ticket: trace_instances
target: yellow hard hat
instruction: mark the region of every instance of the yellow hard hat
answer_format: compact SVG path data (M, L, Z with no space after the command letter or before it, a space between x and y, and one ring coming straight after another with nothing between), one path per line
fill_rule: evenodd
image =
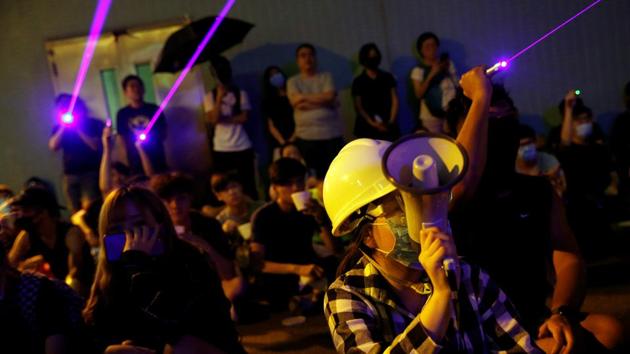
M362 138L353 141L344 146L332 162L325 177L323 185L323 200L325 208L332 222L332 235L339 236L346 234L354 229L360 220L354 216L360 216L356 213L363 207L376 200L392 192L396 189L394 185L388 181L382 170L382 156L391 143L386 141Z

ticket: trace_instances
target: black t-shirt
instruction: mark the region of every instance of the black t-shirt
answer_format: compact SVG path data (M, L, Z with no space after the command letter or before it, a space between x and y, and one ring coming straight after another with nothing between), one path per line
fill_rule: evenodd
M30 247L24 258L29 258L38 255L42 255L44 259L50 266L51 271L55 278L64 281L69 272L68 263L68 259L70 252L66 243L66 239L71 232L80 232L77 227L69 223L60 221L56 226L56 241L52 248L48 247L37 233L32 230L27 230L29 237ZM94 267L93 259L90 254L89 244L83 243L82 253L81 257L83 261L82 267L77 275L80 280L87 283L91 281L93 275Z
M293 114L293 109L287 96L274 95L265 99L262 104L262 108L265 118L271 119L276 128L285 140L288 140L292 135L295 128L295 124ZM277 141L271 135L270 140L274 147L279 145Z
M145 130L154 114L158 110L158 106L150 103L145 103L141 108L135 108L127 106L119 110L117 117L117 131L124 139L130 168L133 174L143 174L143 170L140 158L135 146L136 136ZM167 126L165 118L162 113L155 123L149 134L147 140L143 142L143 146L151 162L153 168L157 173L166 170L166 162L163 141L166 138Z
M192 234L200 237L210 244L217 252L228 259L234 259L234 255L230 248L227 235L225 235L222 229L222 225L215 219L206 217L196 212L190 212Z
M570 201L583 200L596 201L604 197L604 192L610 182L610 173L613 169L611 156L607 146L600 144L593 143L584 145L572 144L569 146L560 148L557 156L565 173L567 184L567 197Z
M561 147L561 133L562 125L551 128L548 134L546 144L546 149L553 154L557 155L559 150ZM597 122L593 122L593 131L591 135L588 139L588 143L603 143L605 140L605 135L602 128Z
M481 266L511 299L522 317L523 322L527 328L533 327L547 314L546 299L551 293L552 288L548 281L547 272L551 263L552 247L550 229L550 220L553 191L548 181L543 177L536 177L521 175L515 173L510 181L503 181L504 188L499 188L487 179L483 180L474 198L449 215L459 254L474 264Z
M279 206L276 202L270 202L259 209L252 217L252 236L254 241L265 245L265 259L269 261L281 263L306 264L314 263L316 257L313 249L312 240L314 233L319 230L318 224L312 216L306 215L294 209L287 213L281 210Z
M611 147L614 154L620 177L624 181L629 178L630 160L630 110L621 114L615 119L611 133Z
M86 117L76 123L76 125L66 128L61 139L61 149L63 153L63 173L66 175L78 175L91 172L98 172L102 153L102 147L100 143L100 139L104 126L102 121L95 119ZM88 136L94 138L98 138L98 147L96 151L85 143L78 134L77 129L79 129ZM57 124L52 131L52 136L61 128Z
M390 73L379 70L378 75L373 79L369 77L365 71L355 78L352 85L352 93L353 97L360 97L363 108L369 115L373 117L377 114L385 123L389 122L392 103L391 94L391 90L396 87L396 81ZM358 137L362 137L379 138L373 135L379 132L370 126L357 111L354 134Z

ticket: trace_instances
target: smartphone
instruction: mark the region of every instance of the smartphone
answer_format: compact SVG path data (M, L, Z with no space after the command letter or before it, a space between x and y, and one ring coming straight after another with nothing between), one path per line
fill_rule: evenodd
M114 234L108 234L104 236L103 243L105 253L107 260L111 262L119 260L123 252L126 240L126 235L123 233L118 233ZM154 245L151 255L160 255L164 253L164 245L161 239L159 237Z
M122 254L126 240L126 235L123 233L118 233L114 234L108 234L104 236L103 243L105 254L108 261L115 261L119 260Z

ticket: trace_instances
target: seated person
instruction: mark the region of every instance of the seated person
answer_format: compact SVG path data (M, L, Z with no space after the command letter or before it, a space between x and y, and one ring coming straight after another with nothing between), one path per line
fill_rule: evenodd
M345 146L331 165L325 180L324 191L340 199L330 198L325 194L326 209L333 221L333 233L338 236L353 232L354 240L340 266L337 279L327 290L325 300L325 312L334 344L338 353L432 353L436 352L461 353L518 352L540 353L530 336L518 321L515 309L501 290L483 270L458 259L453 237L436 228L421 230L419 245L410 238L400 195L382 172L381 161L389 142L369 139L358 139ZM452 300L452 292L441 264L446 257L455 259L458 264L459 280L458 300ZM341 198L350 195L361 195L361 198Z
M565 112L561 134L561 143L556 154L565 172L567 183L566 199L568 220L583 253L587 259L597 259L611 254L610 250L602 240L606 239L610 240L611 235L610 224L610 210L606 209L608 197L618 195L618 178L615 171L610 150L602 141L596 139L594 135L594 125L592 112L588 107L575 105L575 94L570 91L565 99Z
M520 145L517 156L516 163L516 171L521 174L533 176L544 176L549 180L558 196L562 197L566 189L566 182L564 172L555 156L545 152L537 150L536 141L536 132L529 126L521 124L519 127L519 133Z
M305 191L306 168L300 162L287 158L280 158L269 167L270 179L276 198L256 211L252 218L252 257L259 257L264 260L263 273L263 287L273 309L282 309L287 306L289 298L298 294L300 277L310 278L314 280L320 279L327 275L331 276L334 271L334 261L329 259L325 260L318 259L313 248L313 235L319 231L326 248L336 253L336 244L332 239L330 232L330 223L322 206L312 199L303 211L297 211L291 196L295 192Z
M167 209L159 198L147 189L133 186L112 191L104 201L99 223L99 235L105 251L100 253L94 284L83 313L85 320L95 339L94 352L119 353L139 352L210 353L244 353L229 312L229 303L224 295L219 278L198 249L177 237L176 232ZM124 242L119 241L124 234Z
M242 270L246 270L250 267L249 260L249 240L251 236L251 218L254 212L265 203L253 200L243 193L243 189L239 180L233 174L224 174L212 180L212 189L218 199L224 203L225 207L217 214L216 218L222 225L222 229L228 237L232 251L234 252L237 262Z
M9 253L8 258L11 265L20 270L29 269L42 271L52 277L66 282L81 293L87 293L93 276L94 266L85 237L79 228L60 219L60 207L57 203L56 198L48 191L39 187L29 187L24 190L13 200L11 204L16 216L16 226L20 231Z
M178 238L196 248L207 257L210 264L220 277L225 296L232 302L244 292L244 282L234 260L234 256L229 247L226 237L222 231L221 226L215 219L208 218L192 210L193 190L193 180L185 175L174 173L154 176L151 181L151 187L164 203L173 223Z
M3 353L37 354L42 353L50 354L81 353L78 333L82 328L81 313L82 301L74 291L60 281L50 280L40 274L27 272L21 273L9 265L5 249L0 246L0 341Z
M514 304L520 315L520 323L532 335L537 336L537 344L547 352L568 351L584 347L588 353L600 352L604 346L611 349L618 345L621 337L621 326L613 317L600 314L587 314L580 312L585 293L585 266L575 238L567 223L563 202L554 192L546 178L519 174L514 169L519 143L518 111L505 89L495 85L489 110L487 134L487 159L479 186L473 189L473 197L452 210L449 217L460 254L483 268L504 291Z

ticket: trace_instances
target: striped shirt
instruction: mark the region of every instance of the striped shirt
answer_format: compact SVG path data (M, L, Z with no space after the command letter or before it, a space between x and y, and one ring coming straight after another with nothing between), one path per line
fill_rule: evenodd
M530 336L517 321L515 309L504 293L481 269L461 261L462 279L458 295L459 301L459 330L455 330L451 320L445 336L439 343L434 342L426 333L421 323L419 314L407 311L391 290L391 286L365 255L353 268L338 278L328 289L324 302L324 307L334 344L338 353L433 353L442 352L473 353L543 353L535 345ZM412 288L421 296L429 298L431 292L430 283L422 283Z

